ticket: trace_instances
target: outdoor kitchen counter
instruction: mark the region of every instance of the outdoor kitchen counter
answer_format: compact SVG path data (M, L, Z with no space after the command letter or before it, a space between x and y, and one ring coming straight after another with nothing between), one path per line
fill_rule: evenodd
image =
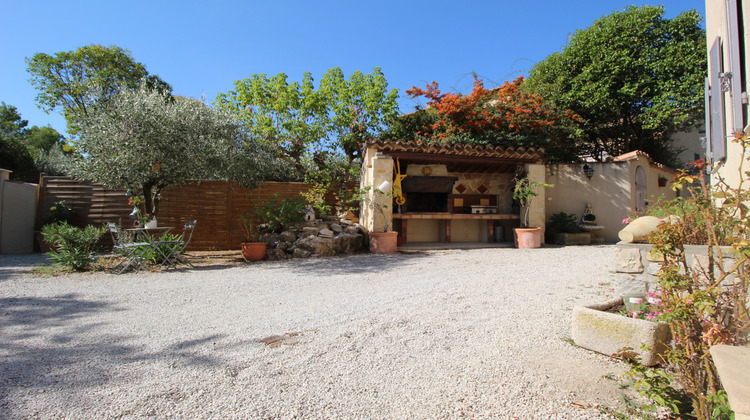
M408 220L441 220L441 242L452 242L452 220L478 220L487 222L484 228L486 238L486 242L494 242L494 238L495 221L508 220L520 220L519 214L473 214L459 213L437 212L431 212L417 213L412 212L403 214L395 213L392 215L394 220L399 219L401 223L400 235L404 242L408 242Z
M519 214L475 214L455 213L439 212L441 213L431 212L427 212L423 213L411 213L401 214L395 213L392 215L394 219L432 219L445 220L460 219L483 220L516 220L520 219Z

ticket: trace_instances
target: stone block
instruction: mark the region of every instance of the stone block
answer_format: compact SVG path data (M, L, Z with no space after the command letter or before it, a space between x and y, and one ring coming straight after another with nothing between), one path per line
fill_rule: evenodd
M641 261L640 249L636 248L629 248L617 247L615 255L615 261L616 271L619 273L624 273L639 274L644 271L644 267Z
M746 346L739 346L717 345L710 348L710 352L715 364L723 386L726 390L730 406L734 412L736 420L743 419L750 419L750 347Z
M611 355L618 352L625 347L630 347L639 355L641 363L646 366L652 366L662 361L661 355L666 351L670 338L669 328L667 324L637 319L580 306L576 306L573 310L572 332L571 336L576 345L607 355ZM645 351L641 349L643 344L649 345L651 351Z
M648 282L642 276L638 276L625 274L618 274L615 279L615 294L618 296L624 296L628 294L641 294L645 295L649 288Z

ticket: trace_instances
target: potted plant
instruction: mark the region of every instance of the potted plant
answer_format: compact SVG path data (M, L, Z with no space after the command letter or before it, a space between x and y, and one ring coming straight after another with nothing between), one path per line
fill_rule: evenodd
M666 187L667 185L668 178L662 175L659 175L658 178L658 186L661 187Z
M384 222L383 231L375 231L369 232L370 253L396 253L398 245L398 232L390 230L389 218L386 217L385 210L389 206L381 201L385 198L392 198L392 192L383 192L383 190L389 191L390 185L386 180L380 187L373 190L375 196L370 198L368 194L372 187L368 187L363 190L361 195L364 201L367 202L371 209L376 210L382 215Z
M258 230L258 225L256 222L256 212L249 210L245 210L240 216L241 228L242 226L243 239L241 243L242 254L245 261L249 262L262 260L265 257L267 245L266 241L262 241L262 236Z
M529 227L529 219L530 205L534 197L538 196L536 189L539 187L551 187L554 185L532 181L528 174L522 178L516 180L513 193L513 199L516 200L521 208L521 228L514 228L514 239L518 248L539 248L541 245L541 227Z

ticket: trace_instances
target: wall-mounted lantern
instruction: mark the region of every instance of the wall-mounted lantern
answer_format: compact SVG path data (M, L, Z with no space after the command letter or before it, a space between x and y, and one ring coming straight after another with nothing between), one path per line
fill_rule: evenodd
M592 177L594 173L594 168L588 165L589 164L584 164L583 169L584 175L590 180Z

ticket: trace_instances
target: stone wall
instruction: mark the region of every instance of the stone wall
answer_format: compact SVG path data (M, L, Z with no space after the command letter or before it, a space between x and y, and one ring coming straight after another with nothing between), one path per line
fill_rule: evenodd
M366 232L363 227L343 218L342 220L316 220L302 223L292 228L287 229L279 233L272 233L268 236L266 256L268 260L279 260L295 258L306 258L318 256L333 256L339 254L349 254L368 251Z
M624 296L628 294L643 294L656 289L657 276L662 264L663 259L651 252L653 248L651 244L619 242L616 246L615 263L616 273L615 295ZM703 271L703 267L708 267L708 254L706 245L685 245L686 263L696 272ZM736 262L732 256L731 248L722 248L723 255L730 258L724 258L724 267L728 269Z

